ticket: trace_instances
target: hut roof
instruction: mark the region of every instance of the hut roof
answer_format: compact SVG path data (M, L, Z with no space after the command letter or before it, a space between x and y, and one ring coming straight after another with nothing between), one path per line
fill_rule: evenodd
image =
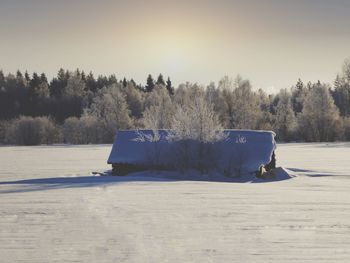
M226 139L213 144L215 149L215 155L217 158L219 169L225 169L228 167L239 167L244 172L252 172L257 170L260 165L264 165L270 162L272 154L275 148L275 134L271 131L239 130L225 130L227 137ZM158 165L166 166L171 165L173 156L171 154L174 148L178 142L169 141L167 137L169 130L157 130L156 133L151 130L128 130L126 131L118 131L110 154L108 160L108 164L131 164L148 165L156 161Z

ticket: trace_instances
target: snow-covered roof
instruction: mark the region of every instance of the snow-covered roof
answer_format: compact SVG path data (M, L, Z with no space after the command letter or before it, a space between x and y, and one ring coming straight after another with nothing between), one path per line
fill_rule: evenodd
M275 134L271 131L239 130L225 130L227 138L219 142L214 143L215 153L217 160L218 168L222 170L231 169L240 169L240 173L257 171L260 165L264 165L270 162L272 153L275 148ZM128 130L126 131L118 131L108 160L108 164L132 164L149 165L155 162L159 165L167 166L172 165L173 160L172 151L178 142L171 141L167 140L168 130L157 130L157 138L154 138L154 131L150 130Z

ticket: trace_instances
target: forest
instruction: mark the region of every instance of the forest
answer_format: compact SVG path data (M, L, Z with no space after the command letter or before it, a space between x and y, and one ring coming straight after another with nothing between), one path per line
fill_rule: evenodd
M49 81L45 73L34 73L30 75L19 71L6 74L0 70L0 144L31 145L61 143L82 144L111 143L117 130L145 128L154 129L193 129L207 129L209 138L212 131L223 129L240 129L271 130L276 133L276 140L282 142L301 141L305 142L346 141L350 140L350 60L345 60L339 73L332 84L327 84L320 81L314 82L304 82L300 79L296 80L296 84L288 89L282 89L276 94L268 94L261 89L257 90L252 87L249 80L239 76L232 78L225 76L216 83L212 82L205 86L187 82L175 88L169 77L165 79L162 74L155 78L149 75L145 85L138 84L132 79L118 78L114 75L95 77L92 72L88 74L81 70L70 71L62 69Z

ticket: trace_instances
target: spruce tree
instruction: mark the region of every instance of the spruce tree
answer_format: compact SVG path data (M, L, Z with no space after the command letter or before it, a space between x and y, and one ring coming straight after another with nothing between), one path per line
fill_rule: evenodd
M160 75L158 76L156 84L159 85L165 86L165 82L162 74L158 74Z
M31 82L30 81L30 76L28 72L26 71L24 75L24 77L27 83Z
M168 90L169 94L170 95L174 95L174 87L173 89L172 84L170 79L169 76L166 82L166 89Z
M48 82L47 78L45 74L46 73L42 73L40 77L41 82L49 83Z
M90 72L86 77L86 82L85 80L87 89L88 90L94 93L97 91L97 87L95 78L94 77L92 72L90 70Z
M113 74L109 76L108 79L108 85L111 85L119 83L118 82L117 78L116 78L115 74Z
M301 112L302 112L303 106L304 101L306 96L308 92L308 89L306 88L300 78L298 81L295 87L292 88L292 95L291 102L292 100L293 111L297 114Z
M135 81L134 82L133 78L131 78L130 82L133 87L136 87L137 85Z
M2 70L0 70L0 90L5 87L5 78L4 74Z
M32 77L29 83L29 99L32 100L36 97L36 92L37 88L40 84L41 83L41 79L40 78L36 72L35 71L32 75Z
M332 93L333 97L342 117L346 117L350 116L350 62L349 60L345 60L345 61L342 68L342 73L336 77L334 84L334 90Z
M147 92L149 92L153 91L155 85L154 83L153 76L152 78L151 74L149 74L147 79L147 83L145 88Z
M125 77L124 76L123 81L122 83L124 88L128 87L127 86L127 81Z
M22 73L18 70L16 74L16 85L18 89L22 89L26 87L26 82L25 78L24 78Z
M85 83L86 79L86 75L84 71L82 71L81 74L81 78Z

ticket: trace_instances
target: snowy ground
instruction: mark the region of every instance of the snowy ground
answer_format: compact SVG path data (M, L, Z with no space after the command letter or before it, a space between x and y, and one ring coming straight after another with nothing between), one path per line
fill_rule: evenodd
M109 168L105 163L111 146L0 147L0 262L206 262L350 262L350 143L330 144L278 144L277 164L290 169L291 173L298 176L284 181L260 183L226 183L220 182L167 180L139 176L117 177L94 177L90 175L92 171L102 171Z

